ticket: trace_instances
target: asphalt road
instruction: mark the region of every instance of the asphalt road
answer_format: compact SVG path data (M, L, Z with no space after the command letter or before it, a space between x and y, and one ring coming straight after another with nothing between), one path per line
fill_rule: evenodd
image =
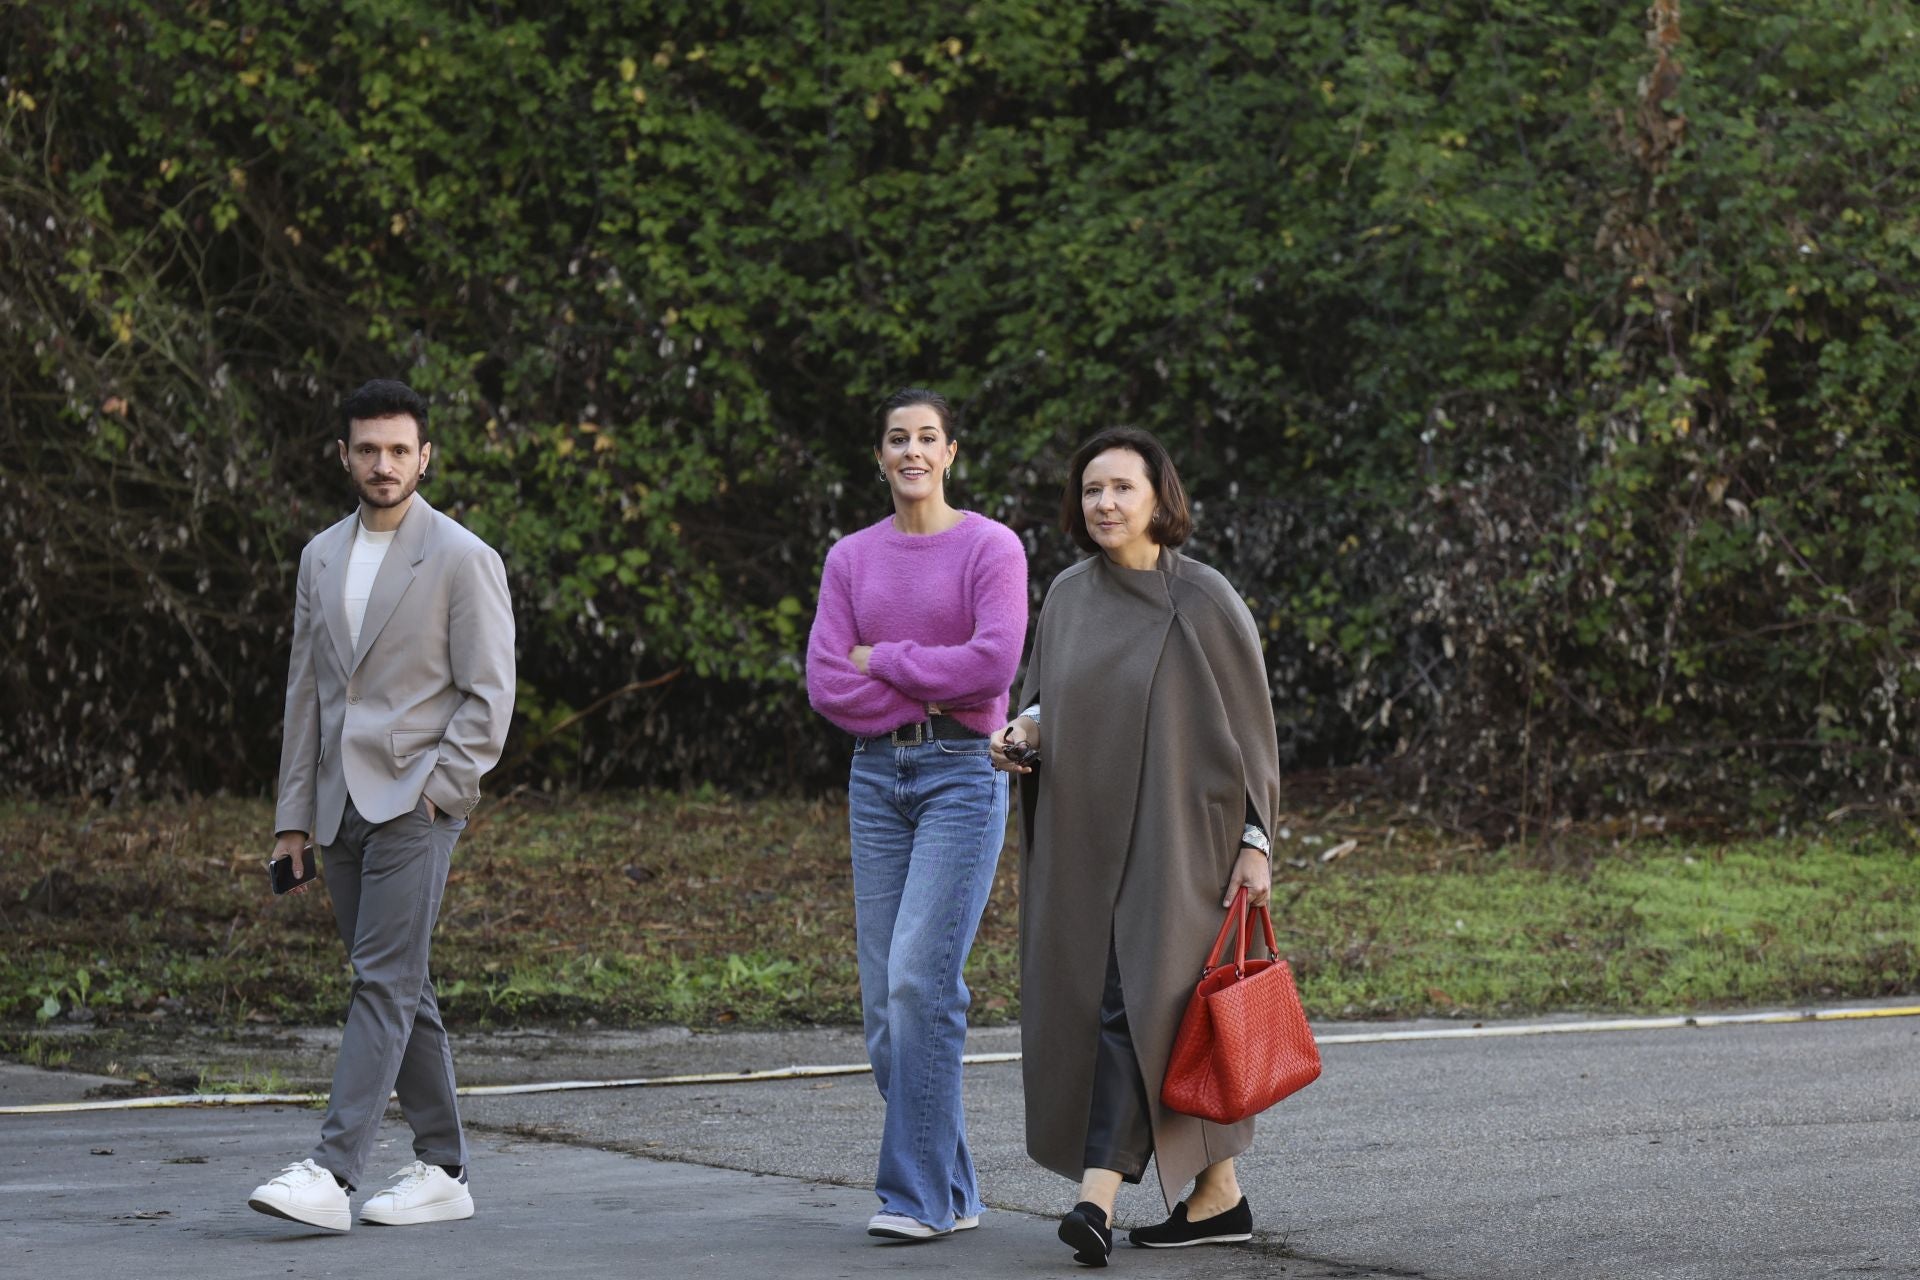
M1327 1046L1323 1080L1275 1110L1241 1169L1260 1237L1248 1248L1116 1253L1114 1268L1162 1276L1541 1278L1712 1280L1831 1276L1920 1277L1920 1017L1858 1022ZM1018 1066L976 1066L967 1075L970 1129L991 1212L980 1231L925 1245L884 1246L863 1236L880 1103L867 1077L468 1099L479 1215L468 1223L409 1229L360 1227L343 1239L311 1234L244 1209L246 1191L310 1145L318 1115L296 1107L0 1118L0 1274L51 1276L199 1277L470 1272L481 1275L686 1275L806 1280L900 1270L1034 1276L1075 1271L1052 1236L1051 1217L1069 1204L1073 1187L1024 1158ZM825 1032L651 1039L646 1073L846 1060L853 1036ZM11 1068L0 1072L0 1103L79 1094L87 1080ZM1160 1216L1157 1195L1136 1187L1119 1204L1123 1227ZM396 1168L408 1158L405 1131L390 1124L386 1151ZM980 1050L1009 1048L1005 1031L977 1035Z

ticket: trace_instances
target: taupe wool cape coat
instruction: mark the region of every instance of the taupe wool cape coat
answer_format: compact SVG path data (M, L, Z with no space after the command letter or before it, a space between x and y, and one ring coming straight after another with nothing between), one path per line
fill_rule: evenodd
M1164 546L1155 570L1127 570L1098 554L1058 575L1046 597L1019 706L1040 704L1043 765L1022 777L1021 944L1023 1065L1028 1151L1040 1164L1074 1180L1081 1177L1111 930L1134 1044L1150 1100L1156 1167L1167 1205L1205 1166L1244 1151L1253 1139L1253 1120L1223 1127L1163 1109L1158 1095L1181 1017L1224 913L1220 903L1237 856L1248 803L1269 832L1279 802L1276 733L1258 630L1243 600L1217 571Z

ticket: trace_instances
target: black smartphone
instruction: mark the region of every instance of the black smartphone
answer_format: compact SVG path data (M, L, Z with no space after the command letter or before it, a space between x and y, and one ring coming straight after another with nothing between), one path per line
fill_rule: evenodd
M272 891L275 895L283 894L298 886L315 879L318 868L312 845L307 845L303 852L304 871L297 879L292 872L293 860L290 855L269 859L270 880Z

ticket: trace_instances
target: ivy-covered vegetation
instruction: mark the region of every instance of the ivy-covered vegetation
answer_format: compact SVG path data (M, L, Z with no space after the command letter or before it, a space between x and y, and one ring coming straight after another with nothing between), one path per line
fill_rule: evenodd
M504 551L520 608L522 696L506 784L723 780L775 786L833 776L833 736L806 712L798 662L824 546L886 509L870 463L870 405L902 382L942 387L967 415L955 497L1024 532L1040 587L1072 554L1051 524L1064 456L1094 427L1127 420L1169 439L1200 503L1197 547L1246 593L1265 627L1288 766L1371 766L1488 830L1525 832L1649 802L1753 816L1912 798L1916 760L1920 267L1920 14L1905 0L1395 3L1378 0L976 0L972 3L558 0L534 7L435 0L76 0L9 8L0 56L0 618L0 780L27 791L263 787L270 778L297 548L346 505L328 458L337 395L368 375L403 375L439 403L431 495Z

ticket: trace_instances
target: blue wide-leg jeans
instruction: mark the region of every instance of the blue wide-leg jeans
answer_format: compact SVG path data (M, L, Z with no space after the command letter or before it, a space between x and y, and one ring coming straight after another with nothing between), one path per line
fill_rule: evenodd
M1008 798L1004 775L991 768L985 739L934 740L899 748L883 738L857 741L848 785L859 971L865 1032L874 1078L887 1105L875 1188L884 1212L904 1215L942 1231L981 1211L979 1188L965 1134L962 1098L962 1066L970 993L961 973L991 889L1004 837Z

